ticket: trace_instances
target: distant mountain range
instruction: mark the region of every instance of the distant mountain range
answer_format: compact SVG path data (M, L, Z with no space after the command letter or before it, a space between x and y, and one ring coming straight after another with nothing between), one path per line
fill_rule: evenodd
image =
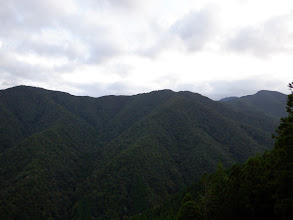
M65 219L87 219L92 217L98 219L113 219L136 214L154 206L161 205L174 194L198 179L203 173L214 170L218 161L228 166L245 160L249 157L273 148L273 141L270 136L278 126L280 117L286 116L285 108L287 96L278 92L261 91L253 95L236 98L227 98L220 101L214 101L199 94L188 92L174 92L169 89L131 96L108 96L97 98L72 96L66 93L25 86L19 86L0 91L0 218Z

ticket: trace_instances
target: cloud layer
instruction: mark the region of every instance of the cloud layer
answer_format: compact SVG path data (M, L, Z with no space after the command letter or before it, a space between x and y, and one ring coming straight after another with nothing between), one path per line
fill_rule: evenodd
M260 89L277 89L284 92L286 88L285 84L291 80L290 65L293 56L293 2L285 0L268 4L266 9L260 10L267 1L259 1L257 4L250 0L245 1L239 0L233 1L225 0L220 3L216 1L197 1L186 0L179 2L162 0L158 1L110 0L95 1L91 0L65 0L61 2L56 0L9 0L0 2L0 89L23 84L37 86L65 91L78 95L100 96L110 94L132 94L160 89L187 90L204 94L216 99L225 96L241 94L239 85L250 84L241 90L250 93ZM245 19L245 13L252 15Z
M251 53L257 56L272 56L278 53L285 53L292 54L293 50L293 12L282 16L274 17L263 23L258 25L245 27L237 31L231 39L228 39L228 49L234 50L240 53L246 52Z

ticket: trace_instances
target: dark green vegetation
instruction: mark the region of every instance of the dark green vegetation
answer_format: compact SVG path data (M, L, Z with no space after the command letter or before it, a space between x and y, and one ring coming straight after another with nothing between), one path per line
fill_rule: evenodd
M137 214L149 208L162 205L174 194L200 178L203 173L215 170L219 161L228 167L236 162L243 162L251 156L273 148L272 134L279 124L278 115L273 114L277 108L285 108L285 103L274 103L269 99L262 105L271 107L262 108L247 104L244 109L229 103L216 102L200 95L188 92L173 92L169 90L158 91L134 96L111 96L96 98L72 96L68 94L30 87L22 86L0 91L0 219L17 218L46 219L50 218L65 219L87 219L92 217L96 219L117 219ZM194 205L191 199L187 210ZM274 96L276 92L262 92ZM207 183L213 177L206 175ZM245 168L239 167L240 173Z
M136 216L130 219L136 220L151 219L231 219L283 219L289 220L293 219L293 94L288 96L287 107L288 116L281 119L281 123L278 128L273 150L262 155L258 155L250 158L243 164L236 164L227 170L224 170L223 165L219 163L215 172L210 174L205 173L197 183L192 185L184 192L175 197L165 205ZM293 89L293 84L290 84L290 88Z
M254 114L256 112L254 111L263 112L271 116L274 116L278 118L287 116L287 113L285 108L281 108L286 102L287 97L283 94L278 92L268 91L266 91L262 90L253 95L244 96L239 98L235 97L231 97L220 100L220 101L228 103L237 109L241 109L249 113L249 112Z

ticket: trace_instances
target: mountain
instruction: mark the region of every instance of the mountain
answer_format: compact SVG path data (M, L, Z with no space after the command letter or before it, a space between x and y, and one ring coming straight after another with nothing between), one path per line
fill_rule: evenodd
M268 111L266 104L256 107L257 103L253 105L243 101L244 109L229 101L225 103L213 101L199 94L188 92L176 92L165 90L131 96L108 96L97 98L73 96L65 93L24 86L20 86L0 91L0 214L0 218L26 218L87 219L92 217L98 219L115 219L141 212L148 208L161 205L174 194L200 178L203 173L214 170L219 161L228 166L236 162L244 161L249 157L273 148L272 134L279 122L279 118L276 113L278 108L284 108L286 102L272 102ZM268 93L265 100L270 101Z
M131 217L132 220L161 219L172 219L176 220L191 219L213 219L217 220L228 219L254 219L289 220L293 219L293 150L292 146L293 140L293 92L288 96L287 109L288 115L281 119L279 127L276 131L274 148L269 152L249 158L245 163L239 164L235 164L228 169L224 169L222 164L218 163L216 171L212 173L205 173L200 180L195 182L183 191L179 192L170 200L164 204ZM288 85L292 90L292 84Z
M286 104L287 96L279 92L262 90L253 95L244 96L239 98L235 97L230 97L222 99L219 101L227 103L231 105L235 108L244 110L248 112L252 111L252 109L264 112L269 115L271 116L275 116L277 118L284 117L288 116L285 108L280 108L280 106L284 106L284 102Z

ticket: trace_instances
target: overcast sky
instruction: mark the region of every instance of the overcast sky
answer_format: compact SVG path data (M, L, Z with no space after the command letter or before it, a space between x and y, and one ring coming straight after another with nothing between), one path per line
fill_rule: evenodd
M205 95L213 99L251 94L263 89L289 93L286 85L293 80L293 0L146 0L15 0L0 0L0 90L19 85L27 85L68 92L75 95L86 95L96 97L107 95L129 95L163 89L178 91L187 90Z

